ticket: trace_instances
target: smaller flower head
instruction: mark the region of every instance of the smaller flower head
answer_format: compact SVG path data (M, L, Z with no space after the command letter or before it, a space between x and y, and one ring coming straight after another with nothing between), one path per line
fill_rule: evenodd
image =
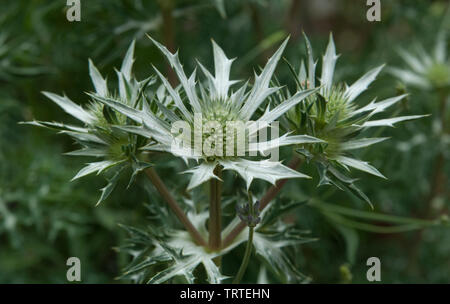
M450 86L450 59L447 54L447 49L446 32L442 31L438 34L435 46L433 51L428 53L423 47L422 45L417 45L415 53L410 52L403 49L399 49L399 54L406 63L409 69L391 68L390 73L397 77L406 84L419 89L425 89L429 90L447 88Z
M350 86L344 83L335 82L333 78L336 64L338 57L331 34L329 43L323 59L318 94L310 96L287 113L287 128L298 134L306 134L322 139L323 143L304 144L296 150L316 165L320 176L319 185L332 184L341 189L347 190L355 194L359 197L369 202L368 198L354 184L355 180L345 175L342 170L348 171L352 168L385 178L377 169L366 162L355 158L352 154L353 150L361 149L385 140L387 138L377 138L359 137L370 128L385 126L392 126L396 123L421 117L422 116L404 116L385 119L374 119L374 117L396 103L403 99L405 95L394 97L378 102L373 101L365 106L360 107L356 101L359 96L364 93L382 70L383 66L372 69ZM316 87L316 67L317 61L314 60L312 48L307 37L305 36L308 55L307 68L303 60L299 73L296 77L296 81L300 90L312 89ZM289 97L289 91L285 94Z
M77 143L81 145L82 149L68 153L69 155L94 157L102 160L90 163L76 174L73 180L80 178L92 173L99 174L107 170L112 174L107 186L102 189L102 194L99 203L108 197L117 183L119 175L126 167L131 166L134 172L129 183L133 181L138 172L149 165L138 160L140 149L150 141L138 135L131 135L117 127L133 123L127 116L98 101L100 99L110 99L120 104L132 107L138 107L143 97L143 90L155 80L151 78L139 83L132 75L134 47L135 43L133 41L122 63L121 71L117 71L119 94L108 90L107 81L102 76L91 60L89 60L90 75L95 89L95 93L88 93L92 98L86 108L81 107L66 97L47 92L42 93L58 105L67 113L82 122L82 126L77 126L51 122L35 121L28 123L57 130L72 137Z

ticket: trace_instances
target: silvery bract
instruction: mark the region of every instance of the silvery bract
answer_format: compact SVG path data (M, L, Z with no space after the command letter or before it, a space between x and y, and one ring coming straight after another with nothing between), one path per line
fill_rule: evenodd
M281 88L270 86L271 79L277 64L286 45L287 39L271 58L260 74L256 76L252 87L247 90L248 82L234 91L230 88L238 82L230 79L230 69L234 59L228 59L221 48L213 41L213 49L215 72L214 77L203 65L199 64L206 78L205 85L196 82L196 70L188 78L178 58L178 53L173 54L153 39L152 40L165 56L176 73L182 88L173 88L166 78L155 68L155 70L173 101L175 110L171 110L161 103L156 101L167 121L163 121L146 109L138 110L118 102L110 98L98 98L96 99L120 112L142 125L138 127L134 126L127 126L120 129L154 139L158 143L149 145L145 149L169 152L185 159L194 159L200 161L200 165L186 172L193 175L187 188L191 189L213 178L218 178L214 173L216 166L222 166L224 170L232 170L238 173L246 182L248 188L254 179L260 179L275 183L278 179L295 178L303 178L307 176L289 168L277 161L261 160L250 160L234 153L230 157L224 150L222 155L207 155L202 148L199 155L194 152L195 141L189 132L187 142L193 144L173 150L173 142L181 139L170 129L175 123L183 122L189 126L192 131L199 127L196 117L201 116L200 129L203 142L215 137L219 133L228 135L229 131L226 126L228 122L242 122L245 126L236 130L236 139L244 135L243 151L246 155L252 152L264 153L271 149L276 149L282 146L296 144L321 142L314 137L302 135L290 136L286 134L278 138L252 145L249 140L261 127L271 123L306 98L314 94L318 90L306 90L293 95L273 109L267 107L265 113L257 118L251 123L257 110L261 107L270 95L276 92ZM216 147L220 146L220 153L226 144L223 136ZM205 126L210 122L217 124L213 132Z
M442 30L437 37L436 43L432 51L428 52L424 49L422 45L416 45L416 52L411 52L404 49L399 49L399 54L407 65L409 69L391 68L390 72L401 80L406 84L419 89L438 89L450 86L450 59L447 54L447 49L446 32Z
M137 173L150 165L139 161L137 155L141 147L148 143L148 139L135 135L131 135L117 128L120 125L127 125L131 123L127 117L96 101L96 98L110 98L118 103L132 107L138 107L142 98L143 90L155 80L150 78L142 82L137 81L132 75L134 47L135 43L133 41L123 61L121 70L117 71L119 94L109 91L106 81L90 59L89 64L90 76L95 89L95 93L89 94L95 99L85 108L81 107L66 97L47 92L42 93L58 105L67 113L82 122L82 127L54 122L35 121L27 123L57 130L72 137L75 141L81 145L82 149L68 153L68 155L94 157L100 160L88 164L76 174L73 180L95 173L99 174L108 170L110 174L109 182L106 187L102 188L102 194L98 203L106 199L113 190L118 180L120 173L130 165L133 171L130 183L134 180Z
M404 116L381 119L377 116L403 99L405 95L398 96L379 101L373 101L364 106L358 104L358 97L365 92L381 71L383 69L383 65L369 71L350 86L344 83L338 83L333 80L338 57L331 34L329 42L325 55L322 60L322 68L320 79L316 84L316 62L313 57L313 51L307 37L305 37L308 54L307 63L302 62L300 70L296 78L298 87L306 91L319 87L319 92L294 108L287 113L288 128L299 134L307 134L322 139L326 143L321 143L304 145L296 150L309 160L314 162L320 175L319 185L332 184L341 189L349 191L370 203L366 195L353 184L356 180L344 174L343 170L348 171L352 168L380 177L385 178L378 170L367 162L355 158L352 154L354 150L365 148L385 140L388 138L371 138L358 136L371 128L386 126L390 127L399 122L418 118L423 116Z

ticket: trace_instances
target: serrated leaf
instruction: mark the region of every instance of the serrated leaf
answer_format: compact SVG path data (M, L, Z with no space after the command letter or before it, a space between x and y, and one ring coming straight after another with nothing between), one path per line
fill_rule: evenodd
M159 43L149 36L150 39L159 49L165 56L176 73L185 91L189 101L191 105L196 113L201 113L201 108L195 89L195 80L193 76L188 79L179 60L178 52L173 54L164 46Z
M365 138L354 140L348 141L344 143L341 145L341 149L344 151L354 150L370 146L374 144L379 143L388 139L390 139L388 137L384 137L382 138Z
M68 97L64 96L60 96L49 92L43 92L43 93L46 97L50 99L63 109L65 112L71 115L81 121L87 124L89 124L93 122L95 118L94 117L94 116L85 110L80 106L71 101Z
M335 160L344 165L360 170L365 172L382 178L387 179L384 175L383 175L374 167L370 165L366 162L352 158L343 156L336 156Z
M191 190L196 187L208 181L213 178L220 180L221 179L214 174L214 170L217 165L215 162L203 162L203 163L196 167L192 169L188 170L182 173L191 173L192 175L188 186L188 190Z
M120 169L116 171L112 178L108 180L108 184L100 190L102 192L100 197L96 204L97 207L101 202L102 202L107 199L112 192L115 188L119 179L122 169Z
M363 124L362 127L378 127L383 126L394 127L394 124L400 122L404 121L413 120L429 116L430 115L414 115L410 116L404 116L392 118L378 120L368 121Z
M89 73L96 92L99 95L105 98L108 94L107 81L103 78L101 74L95 66L91 59L89 59Z
M324 91L326 92L331 88L333 81L334 70L335 68L336 62L339 57L336 53L336 50L332 35L330 32L329 44L328 44L326 52L323 58L321 78L321 84L322 86Z
M246 102L243 106L240 111L241 117L248 120L267 97L279 89L280 88L270 88L269 85L273 74L280 58L288 42L289 38L287 38L278 49L274 54L268 61L261 74L256 76L255 81L249 96Z
M373 69L368 72L359 79L356 82L346 89L345 95L348 99L348 102L351 102L369 87L369 86L376 78L381 71L383 69L384 65L381 66Z
M99 174L105 170L115 165L122 163L124 161L119 161L103 160L105 161L93 162L95 163L90 163L85 167L78 172L72 180L72 181L80 178L93 173Z
M235 83L235 81L230 81L230 72L231 66L234 60L235 59L228 59L223 50L212 40L213 48L214 62L215 70L214 87L217 94L217 98L224 100L228 99L228 92L231 85Z
M134 54L135 44L135 40L133 40L129 47L122 63L121 69L120 71L125 78L126 81L130 81L131 77L132 68L134 63Z
M319 89L312 89L298 92L294 95L281 103L273 109L263 114L258 120L259 121L267 123L271 123L281 116L293 107L295 106L308 97L316 93Z
M294 135L290 136L286 134L278 138L273 139L269 141L256 143L250 143L249 145L248 152L259 152L265 156L271 149L278 148L284 146L297 145L317 143L325 143L325 141L319 139L311 136L305 135Z
M404 99L404 98L408 96L408 94L405 94L398 96L387 99L379 102L375 102L373 101L371 102L367 105L359 109L352 112L351 115L353 116L357 114L366 112L371 111L370 115L374 115L374 114L382 112L389 107Z
M279 162L273 162L268 160L258 161L252 161L244 159L238 159L233 161L231 160L219 160L220 164L224 167L224 170L231 170L236 171L246 182L247 188L248 190L254 178L255 179L261 179L270 182L271 184L275 184L277 180L283 179L294 178L311 178L308 176L303 174L289 168L283 165Z

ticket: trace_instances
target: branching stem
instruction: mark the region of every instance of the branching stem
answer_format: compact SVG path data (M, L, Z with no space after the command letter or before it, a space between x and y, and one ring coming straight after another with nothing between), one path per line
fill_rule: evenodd
M276 196L280 191L287 181L287 179L282 179L277 182L275 186L271 186L269 189L261 199L260 202L260 211L262 211ZM225 248L230 245L237 236L245 229L246 225L244 222L240 222L225 238L222 244L224 249ZM294 155L288 166L292 169L296 169L300 164L301 160L298 156L294 154Z
M188 218L184 212L175 200L168 190L164 183L153 168L149 168L145 170L146 175L153 184L157 190L183 225L193 238L197 245L203 246L207 245L204 239Z

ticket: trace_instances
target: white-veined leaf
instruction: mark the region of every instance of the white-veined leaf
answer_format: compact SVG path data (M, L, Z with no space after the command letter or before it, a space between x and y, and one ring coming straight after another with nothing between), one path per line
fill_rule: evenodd
M348 102L351 102L369 87L369 86L376 78L383 68L385 66L383 65L369 71L359 79L356 82L346 89L345 95L348 99Z
M282 179L295 178L310 178L309 176L305 175L287 167L283 165L279 162L275 162L267 160L259 161L252 161L244 159L237 159L235 160L222 160L218 161L224 166L224 170L229 170L236 171L246 182L247 188L248 190L254 178L255 179L261 179L269 182L274 185L278 180Z
M148 36L151 40L160 50L165 56L176 73L185 91L189 101L193 108L196 113L201 113L201 108L195 89L195 80L193 76L188 79L179 60L178 52L173 54L165 47L149 36Z
M352 158L343 156L338 156L334 158L336 159L335 160L344 165L357 169L376 176L386 179L386 177L380 173L377 169L366 162Z
M214 174L214 170L217 164L214 162L203 162L203 163L196 167L192 169L182 172L184 173L188 173L192 174L188 187L188 190L191 190L196 187L213 178L219 179L220 180L221 179Z
M410 116L404 116L392 118L378 120L368 121L363 124L362 127L375 127L384 126L393 127L395 123L405 121L418 119L420 118L430 116L428 115L414 115Z
M226 100L228 96L228 91L230 86L237 81L230 81L230 74L231 66L234 60L235 59L228 59L225 54L223 50L212 40L213 48L214 61L215 71L215 76L214 80L215 90L218 95L217 97L223 100Z
M134 58L135 40L133 40L129 47L122 63L121 69L120 71L123 75L124 76L126 81L130 81L131 77L132 68L135 60Z
M89 70L90 76L96 92L99 96L106 97L108 94L107 81L103 78L101 74L95 66L91 59L89 59Z
M253 114L256 110L267 97L278 90L280 88L269 88L270 82L278 62L288 42L289 38L287 38L275 53L268 61L261 74L256 76L255 82L250 94L246 102L241 109L240 113L242 118L249 120Z
M248 152L259 152L265 154L271 149L277 148L283 146L296 145L314 143L325 143L325 141L319 139L311 136L305 135L296 135L290 136L286 134L281 137L264 142L249 143Z
M302 101L309 96L316 93L318 89L311 89L307 90L298 92L294 95L288 99L282 102L277 106L273 109L264 113L258 120L259 121L269 124L278 118L285 113L290 109Z
M336 54L336 50L332 35L330 32L329 44L328 44L326 52L323 58L322 64L321 83L322 86L324 91L326 92L331 88L333 80L333 78L336 62L339 57L340 56Z
M408 94L404 94L402 95L390 98L387 99L379 102L375 102L373 101L371 102L367 105L351 113L352 116L361 113L371 111L371 115L373 115L377 113L382 112L386 109L395 104L403 99L408 96Z
M345 151L358 149L372 145L386 140L390 138L387 137L383 137L385 138L364 138L350 141L346 142L341 145L341 149Z
M118 161L105 160L98 162L90 163L85 167L80 170L72 180L72 181L80 178L93 173L99 174L105 170L113 166L121 163L125 161L124 160Z
M85 110L80 106L71 101L68 97L64 96L60 96L49 92L43 92L43 93L46 97L50 99L63 109L65 112L71 115L81 121L87 124L89 124L93 122L95 118L94 117L94 116Z

